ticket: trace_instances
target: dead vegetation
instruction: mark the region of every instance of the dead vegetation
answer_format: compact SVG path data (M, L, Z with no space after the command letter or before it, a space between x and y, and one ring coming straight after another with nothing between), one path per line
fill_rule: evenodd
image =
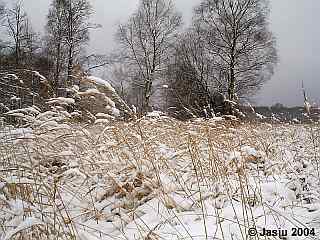
M0 196L0 239L248 239L248 229L254 225L259 231L263 226L289 228L295 226L320 228L318 216L320 203L318 186L319 178L319 125L287 125L247 124L217 119L182 122L166 117L154 118L149 117L130 122L113 122L91 126L61 123L56 125L43 124L30 130L21 129L13 136L15 129L3 128L0 134L1 155ZM316 240L318 236L308 236Z

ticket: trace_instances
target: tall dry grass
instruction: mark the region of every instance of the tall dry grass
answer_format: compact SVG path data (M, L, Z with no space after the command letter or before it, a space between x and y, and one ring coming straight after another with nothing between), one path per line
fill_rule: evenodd
M19 137L12 135L13 129L2 128L0 135L0 236L5 239L194 239L249 239L248 228L255 227L261 230L255 212L258 207L263 209L265 215L279 220L279 226L283 219L290 221L291 225L306 227L305 223L286 218L269 203L265 200L262 192L263 183L276 176L285 175L299 180L299 175L292 164L313 164L319 173L319 128L317 124L304 126L255 124L247 124L236 122L218 122L211 120L204 121L182 122L163 117L156 119L141 119L131 122L116 122L105 125L86 126L74 124L70 125L63 124L53 127L45 125ZM196 235L185 219L192 217L200 227ZM260 153L256 155L245 154L243 148L247 146L257 149ZM159 220L156 224L144 218L152 210ZM293 204L302 206L308 197L313 201L310 196L299 196ZM224 209L227 205L233 212L233 218L225 217ZM287 162L288 146L290 151L295 153L291 162ZM171 232L160 231L169 227Z

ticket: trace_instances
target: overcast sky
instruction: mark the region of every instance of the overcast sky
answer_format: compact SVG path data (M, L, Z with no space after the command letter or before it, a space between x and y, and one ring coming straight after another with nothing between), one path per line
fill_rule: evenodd
M301 82L304 81L305 87L309 96L310 102L315 102L320 103L320 6L320 0L271 0L271 7L270 26L277 39L277 44L280 58L280 62L273 77L256 97L256 103L266 105L271 105L277 102L292 106L303 104L303 99L301 89ZM137 6L138 0L91 0L96 12L92 22L102 24L103 28L92 33L91 40L90 49L99 53L112 51L116 45L114 34L118 23L126 20L133 12ZM50 0L24 0L25 7L36 30L42 32ZM201 1L199 0L175 0L177 9L182 13L186 24L190 22L193 7ZM7 0L7 2L12 2L12 0Z

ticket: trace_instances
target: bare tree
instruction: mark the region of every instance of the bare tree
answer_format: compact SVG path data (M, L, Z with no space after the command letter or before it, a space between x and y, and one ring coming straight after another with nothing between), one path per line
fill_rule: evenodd
M33 68L38 57L39 51L41 48L41 43L40 39L39 34L34 31L29 19L27 19L25 25L24 31L23 52L23 62L26 68Z
M93 14L93 10L91 5L88 0L68 0L68 7L66 8L67 24L67 29L66 36L65 40L68 47L68 53L67 57L68 61L67 74L67 81L69 84L72 80L72 72L75 61L78 56L79 56L83 46L88 43L89 39L89 30L98 26L90 23L89 20L92 14Z
M178 29L181 24L181 16L176 12L172 1L168 0L141 0L138 10L133 15L126 24L119 26L118 37L122 46L127 59L132 64L136 67L138 73L134 75L139 77L139 81L137 83L143 90L143 110L147 112L150 108L150 98L152 94L153 84L157 79L160 79L164 69L164 63L168 60L170 48L171 48L175 40Z
M207 117L213 116L216 113L227 113L227 102L224 93L222 78L223 80L223 73L217 69L213 63L216 61L216 56L212 54L208 51L208 46L206 37L198 24L195 24L184 33L180 35L175 47L175 55L171 62L169 62L167 76L168 83L167 94L167 99L169 106L170 114L179 115L179 118L184 118L192 116Z
M178 109L186 107L195 113L201 111L205 108L213 108L214 104L213 93L217 91L216 80L216 74L211 65L211 55L208 54L206 48L206 43L200 31L195 27L190 29L185 33L180 35L179 40L176 45L175 54L172 62L168 66L168 78L170 81L170 89L169 93L171 105L175 105Z
M81 55L84 50L83 48L89 41L89 30L98 27L98 25L92 24L89 21L93 11L91 4L86 0L53 0L47 19L48 19L46 27L47 32L46 37L46 41L54 46L53 50L49 52L55 64L53 72L54 78L53 87L57 90L59 83L63 82L64 87L71 84L72 80L72 72L75 65L79 64ZM61 79L64 73L64 79Z
M302 87L304 102L304 107L307 115L310 116L311 105L310 104L308 100L307 94L304 86L304 82L302 80Z
M0 3L0 26L2 26L4 18L5 18L5 5L1 0Z
M2 27L4 22L5 16L5 6L3 2L1 0L0 5L0 26ZM5 41L2 41L4 40L0 38L0 68L2 68L2 61L3 55L2 51L7 48Z
M113 54L109 56L102 54L89 54L91 55L81 57L80 63L86 73L89 74L94 70L107 67L107 66L117 62L117 56L113 55Z
M213 56L211 63L217 74L219 74L218 83L221 90L226 93L229 100L233 101L237 99L237 96L249 95L256 92L265 81L269 80L273 72L274 65L277 61L277 56L275 46L275 40L268 28L269 4L269 0L203 0L201 4L196 8L195 15L195 24L199 25L203 35L206 40L208 53Z
M39 42L38 35L33 30L30 22L25 11L21 2L16 2L12 8L5 9L5 15L4 26L6 30L7 34L7 44L6 42L4 48L9 49L9 51L6 51L7 58L4 62L4 66L5 65L12 68L14 64L16 68L21 67L26 67L31 68L34 63L36 53L39 48ZM13 59L14 63L11 63Z
M21 61L21 57L22 53L23 43L26 38L25 33L26 35L26 28L28 24L27 16L23 9L22 4L18 2L14 4L13 8L9 9L7 9L6 15L7 21L6 25L8 32L9 37L13 44L12 48L14 52L15 57L15 61L16 67L18 67Z
M54 0L51 4L47 18L46 31L46 40L48 51L48 55L50 55L52 60L54 64L53 76L49 77L52 79L52 86L57 92L58 84L60 79L61 73L63 66L63 61L64 55L62 55L66 52L66 48L63 45L63 40L65 24L65 15L64 10L66 7L66 1L62 0Z

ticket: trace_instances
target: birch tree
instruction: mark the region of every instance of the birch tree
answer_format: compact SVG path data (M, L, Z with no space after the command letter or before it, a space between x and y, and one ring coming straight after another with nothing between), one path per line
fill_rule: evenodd
M0 24L2 27L4 16L5 18L5 4L4 3L0 1Z
M4 3L0 1L0 26L2 27L4 22L5 16L5 7ZM6 50L6 45L5 41L1 38L0 39L0 68L2 68L2 62L3 54L2 52L5 48Z
M7 67L11 68L14 66L17 68L25 67L28 68L32 68L36 57L37 51L40 47L39 38L38 34L34 32L30 21L25 11L21 2L15 2L12 6L5 9L0 9L0 15L2 10L4 15L3 20L3 25L6 32L6 42L2 44L6 51L6 58L3 65L7 68Z
M28 20L27 15L23 9L22 4L18 2L17 1L12 8L8 8L6 12L6 24L5 24L9 38L9 41L13 44L9 47L13 50L14 54L15 64L17 68L20 65L23 51L24 44L27 37Z
M65 31L65 14L64 10L66 7L66 1L62 0L54 0L51 4L47 18L46 31L46 41L47 45L48 53L51 57L51 58L54 63L54 69L52 70L53 74L49 77L52 79L52 85L53 89L57 90L63 66L63 61L64 53L66 52L66 48L63 44L63 39Z
M275 39L268 27L269 7L269 0L203 0L200 5L196 8L195 15L195 24L198 24L207 43L207 52L213 56L212 66L219 75L220 84L220 88L225 91L229 100L234 101L240 96L249 95L256 92L262 85L266 81L270 79L273 73L273 68L277 61L277 57L275 45Z
M180 113L184 111L183 109L187 108L194 113L200 115L199 112L203 111L203 109L209 108L209 109L214 107L213 96L213 92L216 91L216 78L215 73L210 65L211 61L211 56L207 54L205 41L200 32L199 29L193 28L180 35L179 40L176 44L174 57L168 65L168 71L167 78L169 81L170 90L168 92L170 106L174 106L175 111L180 111Z
M91 24L89 21L91 16L93 13L93 9L91 5L88 0L68 0L67 15L66 13L67 19L67 29L65 41L67 45L68 49L67 57L68 61L67 66L67 83L70 83L72 80L72 72L75 62L80 55L83 48L89 41L89 30L98 27L98 25Z
M123 48L125 56L130 63L136 67L138 76L140 81L135 83L142 87L143 91L143 111L147 111L150 110L150 100L153 90L153 85L156 80L160 79L164 69L164 65L170 55L170 50L176 38L180 24L181 26L181 15L177 13L171 0L141 0L138 9L131 17L127 23L119 26L118 37Z
M89 22L90 18L94 12L90 3L86 0L53 0L47 19L48 19L47 26L46 25L47 33L46 40L54 46L53 51L50 53L55 65L53 70L54 80L53 84L55 89L57 89L59 84L65 87L71 84L72 80L72 72L74 67L78 62L81 55L83 55L84 48L89 41L89 33L90 29L97 28L98 26Z

